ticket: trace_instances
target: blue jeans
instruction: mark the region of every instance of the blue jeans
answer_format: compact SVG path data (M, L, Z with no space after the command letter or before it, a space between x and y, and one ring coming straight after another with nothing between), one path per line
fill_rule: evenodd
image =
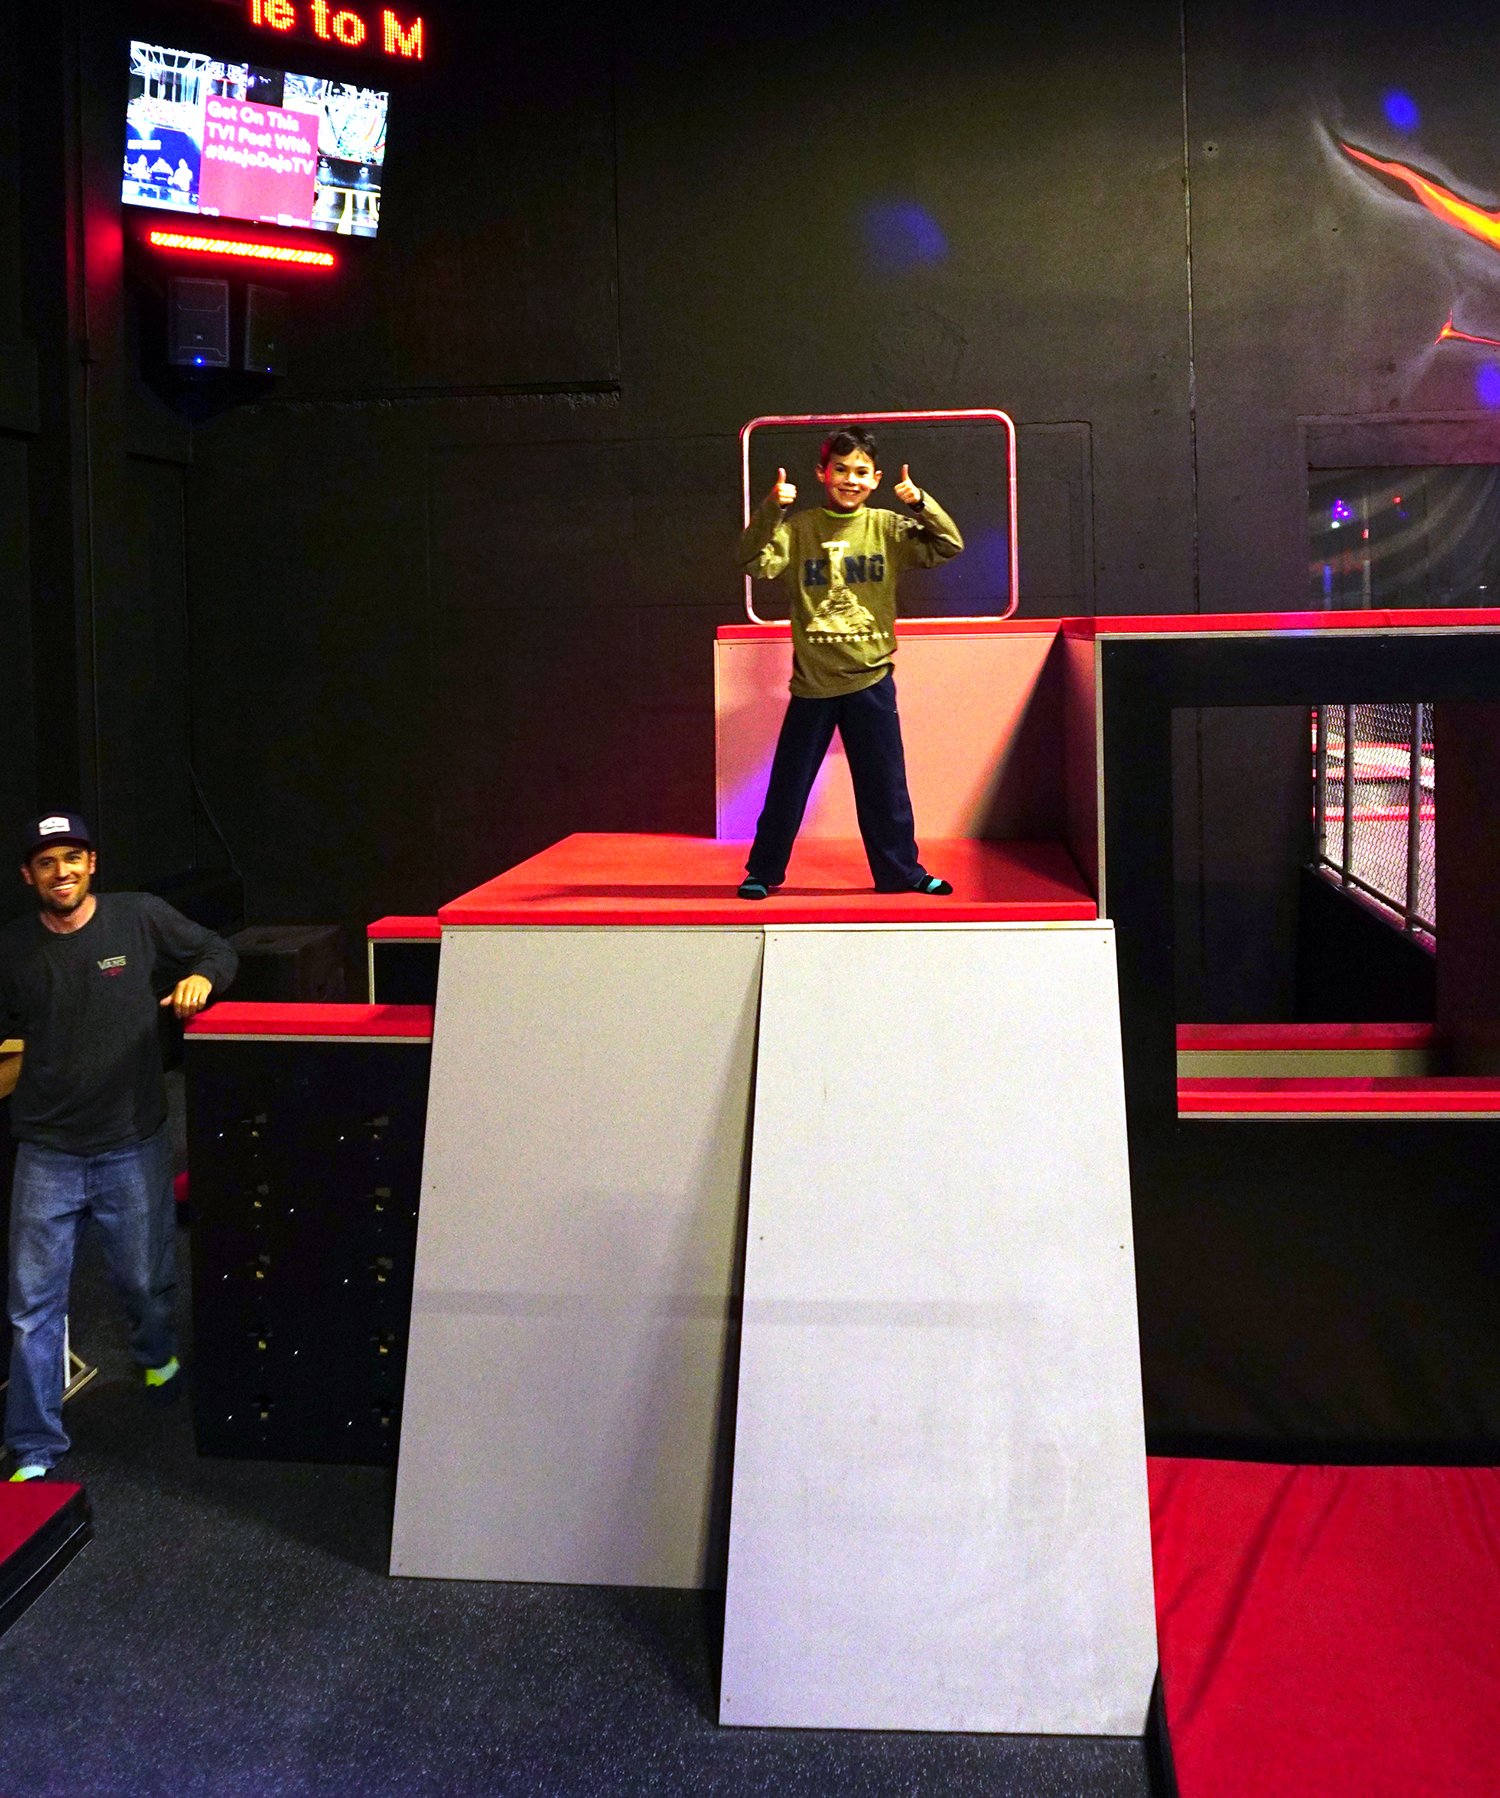
M789 857L817 774L837 727L844 745L854 792L858 824L876 890L892 892L912 890L925 876L914 835L913 811L908 791L893 672L876 683L853 693L830 698L790 697L778 739L764 804L747 864L747 876L773 887L785 879Z
M8 1308L13 1334L5 1419L5 1442L21 1461L51 1467L71 1445L62 1424L65 1323L75 1250L85 1221L91 1216L98 1231L109 1277L124 1303L130 1324L132 1355L143 1368L163 1365L175 1354L175 1225L168 1132L165 1124L148 1139L85 1157L26 1142L18 1146L12 1197Z

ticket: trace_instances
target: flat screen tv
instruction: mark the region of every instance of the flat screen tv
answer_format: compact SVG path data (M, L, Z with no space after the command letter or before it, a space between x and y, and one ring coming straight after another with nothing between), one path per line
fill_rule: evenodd
M133 41L122 190L123 202L202 218L217 217L366 237L378 231L389 94L348 83L215 58L198 52Z

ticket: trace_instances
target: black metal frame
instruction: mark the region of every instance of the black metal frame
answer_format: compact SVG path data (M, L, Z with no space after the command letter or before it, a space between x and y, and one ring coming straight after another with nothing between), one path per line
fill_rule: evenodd
M1500 1273L1500 1206L1489 1171L1500 1142L1500 1125L1482 1121L1224 1122L1177 1116L1173 837L1172 712L1185 708L1317 705L1340 693L1368 700L1494 703L1500 699L1500 633L1464 631L1107 636L1100 639L1105 899L1117 936L1148 1435L1155 1452L1202 1452L1335 1460L1493 1460L1500 1451L1500 1333L1493 1328L1492 1282Z

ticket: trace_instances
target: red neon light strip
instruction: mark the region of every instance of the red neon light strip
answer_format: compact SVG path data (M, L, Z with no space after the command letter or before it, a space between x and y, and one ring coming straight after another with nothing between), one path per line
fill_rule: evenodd
M239 240L224 239L153 229L149 234L149 243L158 248L208 254L226 255L273 262L332 268L336 266L336 258L327 252Z

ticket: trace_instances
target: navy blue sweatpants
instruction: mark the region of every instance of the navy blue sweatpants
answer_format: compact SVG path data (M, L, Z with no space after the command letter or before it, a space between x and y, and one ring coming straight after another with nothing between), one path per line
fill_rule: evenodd
M906 892L926 877L918 858L912 807L908 792L894 676L889 673L878 683L858 691L829 698L790 697L778 740L765 801L746 868L749 877L772 887L781 883L814 781L837 727L845 748L854 790L858 823L876 890Z

